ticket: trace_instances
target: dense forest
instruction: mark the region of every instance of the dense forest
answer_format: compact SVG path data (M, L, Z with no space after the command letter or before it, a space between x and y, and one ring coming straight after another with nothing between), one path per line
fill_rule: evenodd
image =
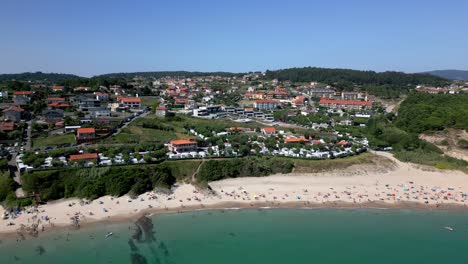
M437 86L443 86L449 82L445 79L427 74L408 74L400 72L383 72L379 73L372 71L364 71L345 69L333 69L309 67L303 68L293 68L266 72L265 79L277 79L281 81L288 80L294 82L308 82L315 81L335 86L339 89L349 91L354 89L357 84L362 89L370 93L381 97L394 98L398 97L402 93L406 93L417 85L422 84Z
M31 72L25 72L27 73L9 74L0 74L0 84L5 83L16 80L19 81L43 82L52 84L69 80L76 79L81 77L75 75L69 74L53 73Z
M160 78L169 76L174 77L186 77L186 78L206 76L220 76L224 77L241 76L245 74L243 73L219 72L201 72L179 71L158 71L156 72L142 72L120 73L112 73L95 76L96 77L113 78L117 78L132 79L138 76L149 78L151 77L156 78Z
M412 133L419 133L429 131L443 130L445 128L458 128L468 130L468 94L431 94L412 92L400 106L398 112L398 116L395 123L397 127Z

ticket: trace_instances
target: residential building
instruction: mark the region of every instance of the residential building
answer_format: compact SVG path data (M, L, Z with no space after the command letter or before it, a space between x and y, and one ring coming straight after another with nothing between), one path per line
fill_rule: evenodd
M273 135L275 135L277 133L276 128L272 127L264 127L266 128L262 128L262 132L263 134L268 136Z
M13 97L13 101L15 105L20 105L18 106L27 105L30 103L31 99L32 98L24 95L16 95Z
M42 120L48 123L55 123L63 119L64 115L64 111L60 109L47 109L43 111L41 117Z
M84 154L70 155L70 157L69 159L71 163L75 162L84 161L96 162L98 158L98 154L96 153L86 153Z
M167 111L168 111L167 107L163 106L160 106L156 108L156 115L159 116L165 116L167 115Z
M13 122L17 123L21 121L21 116L24 111L25 110L18 106L11 106L3 110L4 118L5 120L9 120Z
M107 93L99 92L95 92L96 100L104 101L108 101L109 99L109 94Z
M54 85L56 86L53 86L52 90L55 92L63 92L64 88L64 86L60 86Z
M334 90L322 88L317 88L309 90L309 95L310 93L311 97L318 98L331 98L334 96L335 92Z
M122 97L120 101L123 106L130 109L140 109L141 105L141 98L136 97L132 98L128 97Z
M107 117L111 117L111 111L107 109L94 109L89 111L91 119L92 118L98 118Z
M0 91L0 98L4 99L8 99L8 91Z
M254 107L255 108L259 110L272 110L277 109L280 105L279 101L266 99L264 100L255 100L253 105Z
M306 138L302 136L303 137L287 137L284 139L284 143L310 143L310 139L306 139Z
M78 128L77 131L76 137L76 141L79 143L88 142L94 140L96 137L95 129L93 128Z
M9 121L7 122L0 122L0 131L8 132L9 131L13 131L15 129L15 125L14 122Z
M168 147L169 151L175 152L178 153L185 152L196 151L197 149L197 142L193 139L183 139L179 140L174 140L169 142Z
M367 109L372 107L372 102L365 101L347 100L336 100L324 98L321 98L319 102L320 106L334 109L338 108L355 109Z
M292 103L292 107L297 108L301 108L305 106L305 96L297 96L296 98L292 100L291 105Z

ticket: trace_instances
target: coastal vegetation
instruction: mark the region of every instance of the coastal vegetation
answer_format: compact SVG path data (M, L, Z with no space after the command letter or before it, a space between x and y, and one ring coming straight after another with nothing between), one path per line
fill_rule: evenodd
M413 92L401 104L398 111L398 117L395 122L396 126L406 131L413 133L417 133L438 131L447 128L456 128L468 130L468 94L432 94Z
M467 129L468 127L466 116L468 116L468 94L462 94L457 95L435 94L437 95L412 92L408 97L401 105L398 111L398 116L392 113L377 115L369 119L366 130L363 130L369 140L371 147L375 149L382 149L390 146L395 155L395 157L403 161L432 166L441 169L457 169L468 173L468 162L444 155L442 150L433 144L419 138L419 133L424 132L428 133L449 128L456 128Z

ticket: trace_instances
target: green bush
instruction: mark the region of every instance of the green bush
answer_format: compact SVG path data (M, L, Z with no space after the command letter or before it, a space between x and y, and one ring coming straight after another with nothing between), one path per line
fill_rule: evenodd
M265 176L277 173L288 173L292 171L293 163L291 160L268 157L248 157L244 158L237 158L225 160L209 160L202 165L197 176L197 181L204 182L214 181L227 178L258 176Z

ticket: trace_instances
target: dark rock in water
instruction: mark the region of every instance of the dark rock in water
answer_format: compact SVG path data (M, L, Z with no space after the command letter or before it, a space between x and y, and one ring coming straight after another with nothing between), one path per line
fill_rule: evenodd
M143 234L143 232L141 228L137 225L135 223L136 227L134 234L132 235L132 239L136 240L137 242L141 242Z
M141 216L135 223L138 229L132 237L134 239L139 242L145 242L149 243L155 241L154 230L154 226L150 218L149 218L145 216Z
M145 257L141 255L136 253L132 253L131 256L131 263L134 264L147 264L147 261Z
M129 238L128 243L132 252L138 251L138 249L136 245L135 244L131 238L130 240Z
M167 247L164 242L161 242L158 247L163 253L163 254L166 258L170 256L168 255L170 255Z
M231 233L230 231L229 236L234 237L236 236L236 234L232 232Z
M17 261L21 260L20 259L18 256L14 256L14 260Z
M45 249L41 246L38 246L36 249L36 253L40 256L44 254L45 253Z

